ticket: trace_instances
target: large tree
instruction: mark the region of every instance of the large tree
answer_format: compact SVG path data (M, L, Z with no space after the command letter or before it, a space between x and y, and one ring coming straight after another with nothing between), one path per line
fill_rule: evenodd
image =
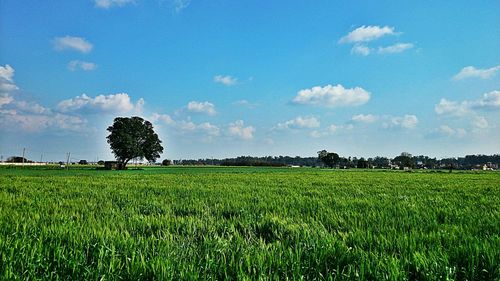
M331 168L333 168L339 162L340 158L338 154L333 152L329 152L325 150L321 150L323 151L318 151L318 157L320 161L321 161L327 166Z
M108 127L107 130L111 133L107 136L107 140L117 160L121 163L123 168L124 168L129 161L135 158L143 159L144 158L150 162L155 162L163 151L161 141L156 133L154 132L152 123L140 117L118 117L114 119L113 125Z
M414 161L411 154L407 152L403 152L398 156L396 156L392 161L402 167L408 167L413 168L415 165Z

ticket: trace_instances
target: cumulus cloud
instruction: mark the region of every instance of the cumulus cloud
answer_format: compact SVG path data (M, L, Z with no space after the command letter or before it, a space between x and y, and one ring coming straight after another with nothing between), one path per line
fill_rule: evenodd
M232 123L230 123L227 129L227 133L229 136L238 138L244 140L248 140L253 139L255 131L255 128L251 126L245 126L244 121L240 120L239 120Z
M346 35L339 40L339 43L352 43L367 42L375 40L382 37L386 35L391 35L395 34L394 28L387 26L382 27L378 26L367 26L363 25L363 26L357 28Z
M10 95L6 94L0 93L0 108L1 110L2 106L9 104L14 100Z
M170 115L165 114L153 113L150 119L154 123L166 124L170 127L175 129L175 133L183 135L197 135L201 134L207 138L203 140L212 140L212 138L220 135L220 129L219 127L208 122L203 122L198 124L191 121L190 119L177 121L173 119Z
M292 129L311 128L316 128L320 127L320 121L316 118L311 116L307 117L306 117L299 116L294 119L286 121L287 122L280 123L275 127L278 129Z
M483 94L483 96L479 99L475 101L471 102L469 102L473 108L486 109L492 109L490 110L496 109L500 109L500 91L496 90Z
M18 89L18 88L14 82L14 78L13 80L15 70L8 64L4 66L0 66L0 108L14 101L14 99L11 95L12 92Z
M56 112L37 103L32 101L27 101L19 100L10 94L19 88L15 84L13 79L15 71L10 65L0 66L0 129L5 130L31 132L37 132L48 129L81 132L85 131L87 121L80 117Z
M116 94L104 95L99 95L93 98L83 94L74 98L61 101L56 107L62 112L73 112L77 111L98 112L126 112L130 111L134 109L140 109L145 101L141 99L135 104L133 104L128 94L124 93L120 93Z
M95 6L99 8L108 9L114 6L118 6L118 7L133 3L135 3L135 0L94 0Z
M323 130L315 130L310 133L310 136L314 138L318 138L327 136L335 134L338 130L343 129L349 129L353 128L349 125L344 125L346 126L340 125L331 124L331 125L326 128Z
M186 120L174 120L170 115L154 113L150 119L157 124L165 124L174 129L173 133L181 135L192 135L203 136L202 141L210 141L221 135L221 127L208 122L196 123L190 120L190 117ZM233 138L244 140L249 140L253 139L256 129L252 126L246 126L243 120L239 120L224 126L224 135Z
M453 128L447 125L441 125L441 126L437 128L430 132L431 133L427 136L434 137L457 137L461 138L465 136L466 136L467 132L465 129L461 128Z
M14 110L0 110L0 127L9 130L14 130L18 131L20 129L26 132L34 133L49 129L66 130L77 132L82 132L86 130L86 125L87 121L77 116L68 115L59 113L55 113L50 115L28 114Z
M83 132L87 131L86 125L87 121L79 116L69 115L54 111L34 102L20 101L12 99L7 108L5 109L0 109L0 128L7 130L23 131L30 133L34 133L50 129L51 130L55 130L79 132Z
M450 101L446 99L442 98L439 103L435 107L435 112L440 115L459 116L463 116L475 110L496 110L500 109L500 91L496 90L483 94L479 99L475 100L467 100L459 102L455 101Z
M409 114L402 116L393 116L387 117L387 120L381 125L385 128L398 128L411 129L415 128L418 123L418 118L414 115L407 115Z
M400 53L405 51L414 47L414 45L410 43L398 43L393 45L385 47L379 47L378 49L378 53L381 54L389 54Z
M13 79L15 71L10 65L6 64L5 66L0 66L0 93L7 93L18 89L18 88L15 84Z
M474 78L487 79L491 78L500 70L500 66L497 66L486 69L480 69L476 68L473 66L467 66L463 68L462 68L460 72L453 77L454 80L461 80L469 78Z
M20 110L24 112L38 114L51 114L52 112L50 109L43 106L37 103L33 102L19 101L15 101L13 104L15 105L16 109Z
M202 132L207 134L211 136L218 136L220 131L219 127L208 122L204 122L199 124L197 124L189 120L183 120L181 121L176 123L176 128L180 129L181 131L194 133L195 132Z
M84 38L78 37L68 36L64 36L66 37L57 37L53 40L54 48L59 51L68 50L75 50L84 53L88 53L93 49L93 45Z
M212 116L216 114L215 105L207 101L204 102L192 101L188 103L187 108L188 112L201 113L206 114Z
M352 117L352 121L356 122L367 123L372 123L378 120L378 116L370 114L357 114L359 115L355 115Z
M394 54L403 52L410 49L414 47L414 45L410 43L398 43L396 44L384 47L378 47L378 49L373 49L365 45L361 44L356 44L352 47L351 52L353 54L361 55L363 56L367 56L373 53L380 54Z
M450 101L444 98L442 98L438 104L434 108L436 113L440 115L445 115L462 116L468 113L469 111L469 104L466 102L460 102Z
M360 87L350 88L347 89L339 84L335 86L329 85L322 87L318 86L308 89L300 90L292 102L296 104L310 105L330 107L343 106L356 106L364 104L370 99L370 92L367 91Z
M365 45L359 44L357 44L352 47L351 52L352 54L356 54L360 55L367 56L371 53L371 49Z
M230 86L234 85L238 82L237 78L233 77L229 75L215 75L213 79L214 82L222 84L226 86Z
M74 71L80 69L84 71L91 71L97 68L97 66L95 63L83 61L75 60L73 60L68 63L68 69L72 71Z
M153 113L150 119L151 119L152 122L161 122L168 125L174 125L175 123L175 122L171 117L170 115L165 114Z
M481 116L477 116L475 117L474 117L471 123L473 127L473 128L481 130L488 129L490 126L488 122L485 117Z

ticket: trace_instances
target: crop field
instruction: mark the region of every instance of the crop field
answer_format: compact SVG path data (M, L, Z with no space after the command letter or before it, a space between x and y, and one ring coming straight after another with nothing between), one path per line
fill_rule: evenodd
M119 171L103 171L88 169L63 170L39 168L1 168L0 173L0 279L9 280L308 280L500 280L500 172L413 172L360 170L335 170L308 168L264 168L174 167Z

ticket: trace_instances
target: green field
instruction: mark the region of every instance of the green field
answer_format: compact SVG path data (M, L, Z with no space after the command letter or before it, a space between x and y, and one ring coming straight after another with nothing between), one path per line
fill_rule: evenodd
M423 172L332 170L305 168L232 168L173 167L123 171L22 169L1 167L0 172L0 279L87 280L214 280L232 279L313 280L500 280L500 172Z

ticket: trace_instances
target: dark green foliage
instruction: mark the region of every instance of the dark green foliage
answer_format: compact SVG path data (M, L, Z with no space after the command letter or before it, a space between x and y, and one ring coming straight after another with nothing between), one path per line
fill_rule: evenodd
M413 168L415 167L415 164L414 159L413 159L411 154L406 152L403 152L398 156L393 159L393 162L398 165L402 167L406 167Z
M0 168L0 279L7 280L317 280L500 280L500 174L496 172L430 172L368 171L288 168L237 168L225 167L191 168L175 167L151 168L140 171L98 171L86 169L54 170Z
M12 156L8 158L7 159L5 162L10 163L33 163L33 161L27 159L20 156Z
M154 132L152 124L150 122L139 117L116 117L112 125L106 129L111 133L107 136L107 140L117 160L123 163L123 167L131 160L135 158L146 159L151 162L154 162L160 155L163 151L163 148L157 134Z
M337 165L340 159L339 155L338 154L333 152L329 152L325 150L323 150L318 152L318 158L328 167L332 168L336 165Z

